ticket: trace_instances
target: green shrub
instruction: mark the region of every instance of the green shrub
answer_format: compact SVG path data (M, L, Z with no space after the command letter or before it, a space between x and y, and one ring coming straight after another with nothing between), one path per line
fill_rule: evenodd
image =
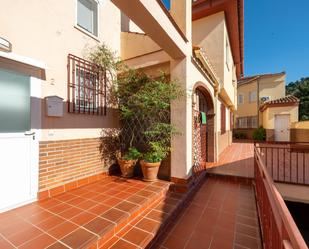
M150 147L149 151L145 154L144 154L143 158L146 162L153 163L159 162L163 160L168 154L170 150L170 148L166 147L162 144L159 142L150 142Z
M234 132L234 138L237 139L247 139L247 135L243 132Z
M265 141L266 139L266 131L262 126L254 130L253 135L253 139L259 141Z
M136 160L140 158L141 154L135 147L130 147L128 150L127 154L126 152L125 155L123 157L124 160Z

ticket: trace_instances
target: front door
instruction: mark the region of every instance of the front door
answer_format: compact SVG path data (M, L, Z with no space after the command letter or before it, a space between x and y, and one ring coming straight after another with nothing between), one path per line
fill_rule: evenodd
M289 124L290 115L275 115L275 141L290 141L290 137Z
M33 137L30 132L30 77L13 72L0 69L0 212L13 207L20 205L29 201L33 198L31 191L31 150Z

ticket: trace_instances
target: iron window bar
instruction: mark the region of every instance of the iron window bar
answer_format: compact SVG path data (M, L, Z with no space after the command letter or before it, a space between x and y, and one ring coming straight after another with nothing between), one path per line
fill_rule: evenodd
M107 87L106 86L107 82L106 71L105 69L96 64L71 54L69 54L67 63L68 73L68 112L71 113L89 114L96 115L106 115L106 98L107 94L106 91Z

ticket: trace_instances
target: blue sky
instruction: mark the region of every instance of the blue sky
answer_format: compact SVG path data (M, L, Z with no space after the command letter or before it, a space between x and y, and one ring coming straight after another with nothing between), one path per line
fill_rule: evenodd
M294 81L303 77L309 77L309 0L297 0L293 1L283 0L245 0L245 75L251 75L265 73L272 73L286 71L287 75L287 83ZM162 0L168 5L170 0Z
M245 74L248 75L286 71L287 75L287 83L294 81L302 77L309 77L309 0L303 0L291 1L283 0L245 0Z

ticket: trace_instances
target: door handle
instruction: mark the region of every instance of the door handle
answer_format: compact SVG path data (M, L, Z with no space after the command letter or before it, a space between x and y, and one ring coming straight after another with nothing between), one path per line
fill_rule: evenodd
M31 136L35 135L35 132L25 132L24 135L27 136Z

